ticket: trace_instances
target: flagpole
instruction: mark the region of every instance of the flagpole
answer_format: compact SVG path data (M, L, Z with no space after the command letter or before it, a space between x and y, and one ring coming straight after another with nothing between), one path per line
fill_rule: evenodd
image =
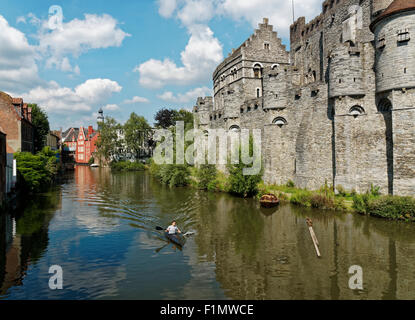
M295 13L294 0L292 0L292 8L293 20L293 24L295 21Z

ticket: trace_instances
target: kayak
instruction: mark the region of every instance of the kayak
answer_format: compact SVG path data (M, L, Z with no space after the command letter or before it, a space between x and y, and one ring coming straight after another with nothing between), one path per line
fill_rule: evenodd
M168 234L168 232L165 232L165 236L168 240L177 245L181 247L185 244L185 239L182 235L178 234Z

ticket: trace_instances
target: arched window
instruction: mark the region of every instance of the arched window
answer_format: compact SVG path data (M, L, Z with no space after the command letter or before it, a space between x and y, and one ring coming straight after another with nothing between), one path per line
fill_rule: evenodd
M203 133L206 138L209 134L208 130L204 130Z
M258 63L255 63L253 67L254 73L254 77L257 78L261 78L262 76L262 71L263 67L262 64Z
M287 122L285 118L281 117L279 117L275 118L272 122L272 124L279 125L277 126L281 127L285 125L287 125Z
M234 132L240 132L240 127L236 125L232 125L229 129L229 131Z
M280 65L278 64L273 64L271 68L273 70L278 70Z
M365 114L365 110L361 106L355 105L357 106L353 106L349 111L349 114L355 117L355 118L361 115Z

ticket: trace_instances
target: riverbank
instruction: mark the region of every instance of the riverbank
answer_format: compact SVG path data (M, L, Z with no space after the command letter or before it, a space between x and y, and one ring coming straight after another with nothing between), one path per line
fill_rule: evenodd
M291 180L285 185L267 185L257 176L243 176L238 168L234 166L228 175L218 171L214 165L204 165L199 168L191 167L184 165L157 165L152 161L149 167L151 174L162 183L171 187L188 186L210 192L220 192L229 193L241 197L254 197L258 199L265 194L274 194L281 202L314 209L354 213L392 220L399 220L415 222L415 198L385 195L380 194L379 188L373 186L363 194L358 194L354 191L349 192L340 186L334 191L332 186L327 183L318 190L309 190L296 187Z

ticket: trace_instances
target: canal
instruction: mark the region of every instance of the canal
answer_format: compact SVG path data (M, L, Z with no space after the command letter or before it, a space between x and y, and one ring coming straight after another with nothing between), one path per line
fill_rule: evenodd
M262 210L256 201L236 198L229 195L202 192L188 188L170 188L162 186L147 173L112 174L109 170L79 167L63 183L50 192L38 196L18 209L0 216L0 299L415 299L415 224L387 221L355 215L311 210L285 205L273 210ZM169 243L155 230L156 226L166 226L175 218L182 230L196 232L189 239L182 250ZM49 289L49 268L54 265L61 266L63 271L63 290ZM349 289L349 268L355 264L363 269L363 290ZM317 258L305 220L311 217L319 241L322 258Z

